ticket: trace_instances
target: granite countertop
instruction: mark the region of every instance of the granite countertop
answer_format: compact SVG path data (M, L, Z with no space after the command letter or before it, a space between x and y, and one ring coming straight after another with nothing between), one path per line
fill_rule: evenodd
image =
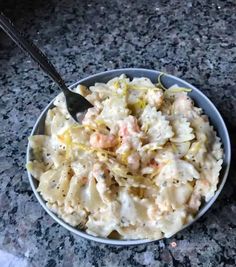
M190 0L186 1L176 0L167 1L143 0L138 1L114 0L66 0L18 1L10 0L1 2L0 6L29 37L46 52L69 84L91 74L110 69L126 67L140 67L161 70L183 78L201 89L215 104L225 119L228 126L233 144L233 153L235 153L236 123L236 30L236 5L234 0ZM80 266L217 266L236 266L236 200L235 196L236 176L236 167L232 165L226 186L218 199L208 213L198 222L169 239L138 246L126 247L109 246L88 241L75 235L64 229L50 218L36 200L30 187L25 168L25 155L27 139L37 118L42 110L58 92L58 88L1 32L0 37L0 112L1 116L0 149L0 266L24 267L29 266L63 267ZM171 246L172 242L176 242L176 247Z

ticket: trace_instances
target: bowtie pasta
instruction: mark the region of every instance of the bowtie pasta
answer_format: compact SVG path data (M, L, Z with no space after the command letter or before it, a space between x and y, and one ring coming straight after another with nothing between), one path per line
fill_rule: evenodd
M157 239L171 236L193 219L203 201L209 201L216 191L222 163L223 153L220 140L201 109L196 107L187 93L189 89L181 88L174 86L165 90L160 84L154 84L147 78L135 78L131 80L123 74L105 83L97 83L89 88L80 85L74 90L87 98L95 106L88 110L80 124L75 123L68 114L63 95L59 94L54 103L54 107L47 112L45 123L45 134L32 136L28 139L35 158L27 164L29 171L39 181L38 190L46 202L48 207L66 222L75 227L82 229L92 235L103 237L123 239Z

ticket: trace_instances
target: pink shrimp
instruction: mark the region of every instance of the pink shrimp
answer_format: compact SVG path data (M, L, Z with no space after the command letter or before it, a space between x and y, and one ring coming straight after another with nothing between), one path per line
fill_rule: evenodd
M140 132L140 129L136 118L135 117L130 115L125 120L120 123L120 127L119 134L121 137L127 137L133 134L133 133L137 133Z
M92 147L99 148L110 148L115 146L118 142L117 138L113 135L106 135L99 133L93 133L90 137L90 144Z

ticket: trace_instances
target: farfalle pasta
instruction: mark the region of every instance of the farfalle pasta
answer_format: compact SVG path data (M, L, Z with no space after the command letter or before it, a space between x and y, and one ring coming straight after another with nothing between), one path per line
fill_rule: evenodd
M47 207L69 224L83 230L92 235L103 237L125 239L158 239L162 237L170 237L193 219L203 201L209 201L216 191L222 163L223 153L221 141L200 108L195 107L193 102L188 95L189 89L181 88L176 85L166 90L159 84L154 84L147 78L135 78L131 80L123 75L104 83L98 83L88 88L80 85L74 90L87 98L95 106L88 110L80 124L75 123L66 110L65 99L61 93L54 102L54 107L48 111L45 121L45 134L32 136L28 139L33 155L33 160L29 162L27 166L32 175L38 180L38 191L47 203Z

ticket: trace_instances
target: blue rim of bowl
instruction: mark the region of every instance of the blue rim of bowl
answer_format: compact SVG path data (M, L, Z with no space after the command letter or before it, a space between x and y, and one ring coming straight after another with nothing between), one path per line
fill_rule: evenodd
M33 177L27 169L29 181L33 191L37 199L46 212L58 223L65 228L75 234L86 239L97 242L105 244L114 245L124 245L122 246L145 244L157 241L157 240L153 240L143 239L123 240L113 239L104 238L91 235L68 224L51 211L49 209L46 205L46 203L37 191L33 181ZM229 172L231 157L231 147L230 140L227 128L223 119L221 115L215 106L208 97L207 97L198 89L192 85L185 81L175 76L166 73L166 76L170 77L182 83L183 82L187 85L192 89L197 91L211 106L214 111L218 116L224 132L226 137L226 146L225 150L227 150L228 154L226 159L224 159L227 163L224 175L219 185L217 190L212 198L206 203L205 207L201 209L191 222L185 225L176 233L171 236L173 236L191 225L195 222L207 212L213 204L218 197L224 186ZM83 82L89 79L99 77L106 74L114 74L122 72L125 73L130 71L151 72L158 75L160 72L156 70L139 68L125 68L121 69L110 70L91 75L78 81L70 86L70 88L73 88L79 84L83 84ZM45 113L52 105L55 99L55 97L44 109L41 113L36 122L31 132L30 136L34 135L38 125ZM26 157L26 163L28 163L30 159L30 147L28 142Z

